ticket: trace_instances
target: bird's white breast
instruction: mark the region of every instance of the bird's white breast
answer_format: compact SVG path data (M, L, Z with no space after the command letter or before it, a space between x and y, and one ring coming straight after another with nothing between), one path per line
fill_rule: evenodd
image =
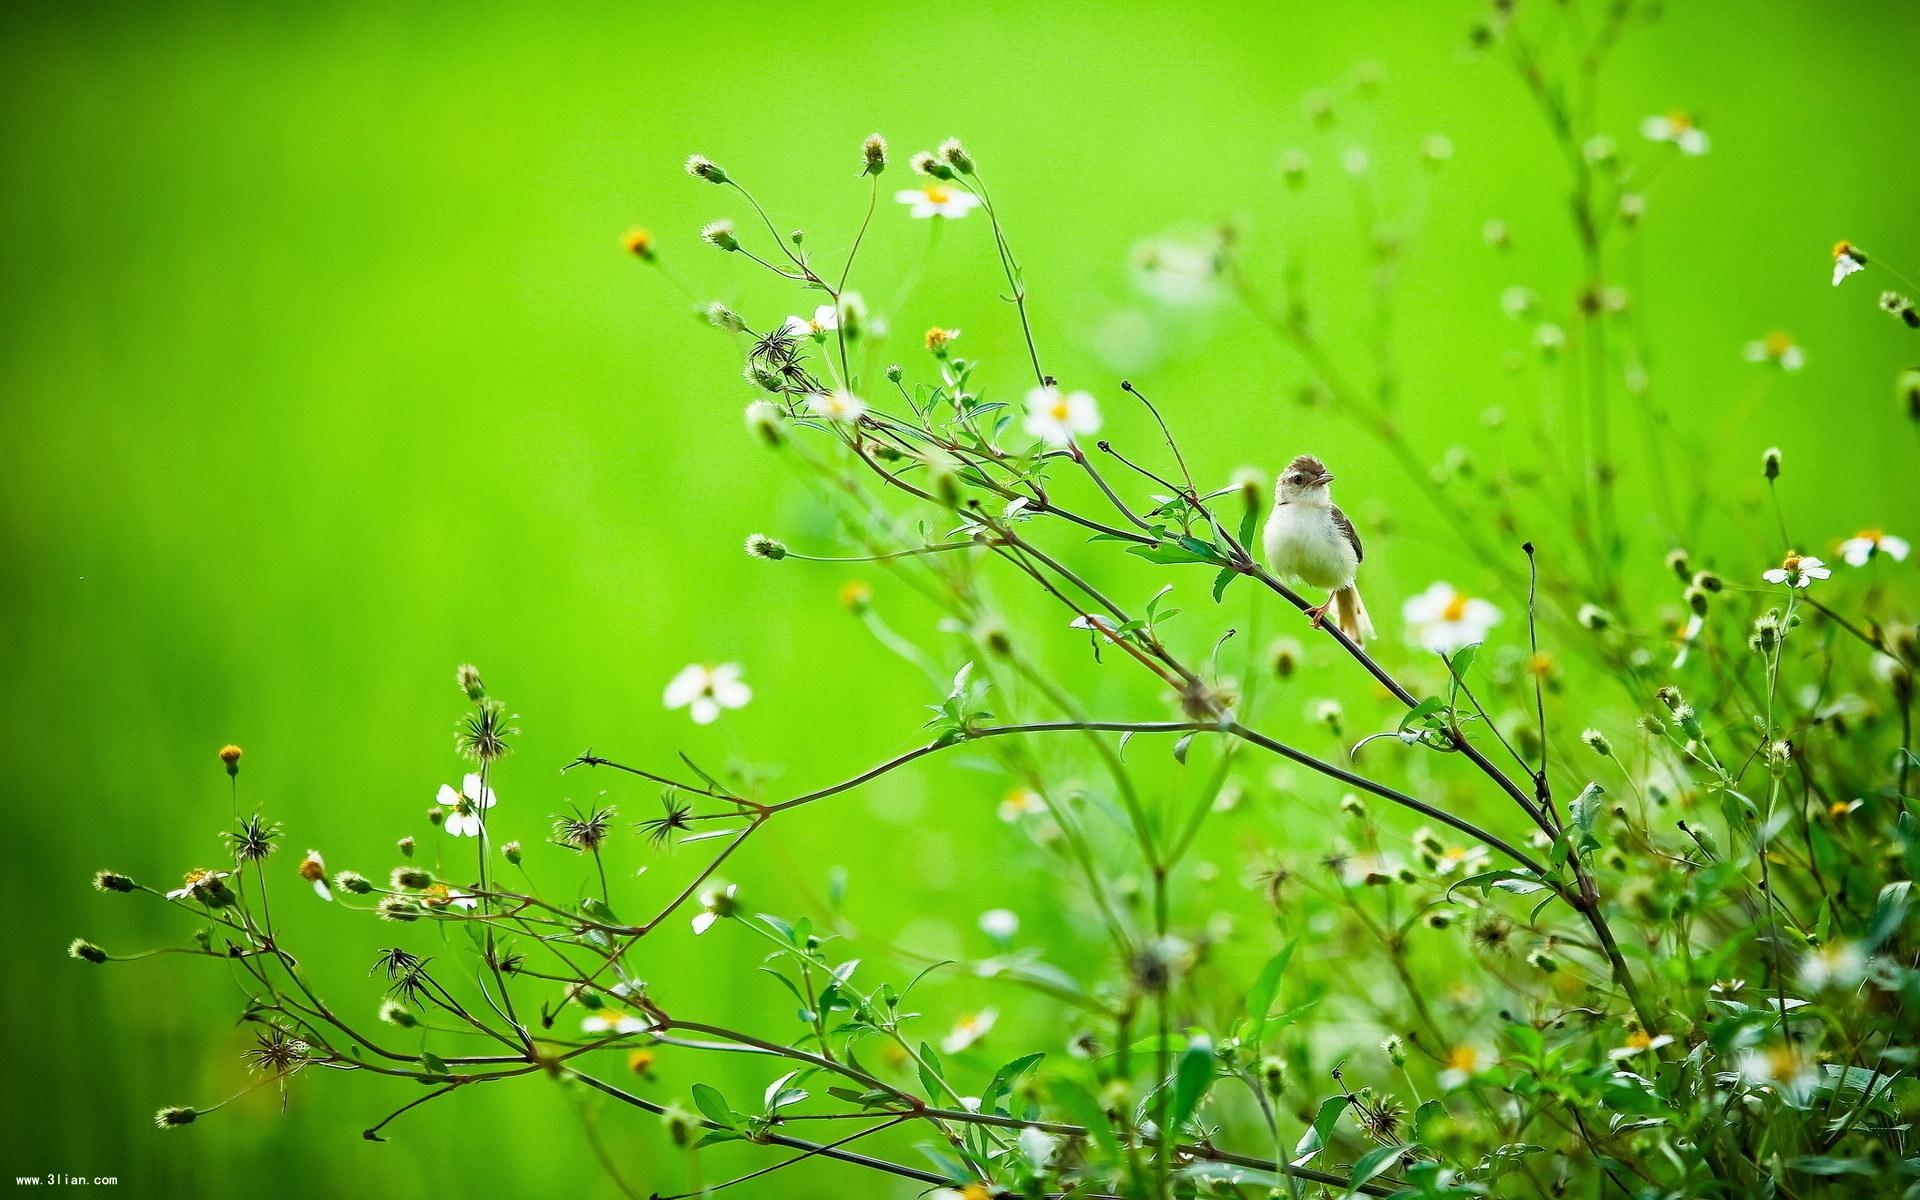
M1352 544L1334 523L1330 506L1289 503L1275 506L1264 529L1264 547L1269 568L1282 577L1303 582L1311 586L1331 590L1350 585L1356 577L1358 559Z

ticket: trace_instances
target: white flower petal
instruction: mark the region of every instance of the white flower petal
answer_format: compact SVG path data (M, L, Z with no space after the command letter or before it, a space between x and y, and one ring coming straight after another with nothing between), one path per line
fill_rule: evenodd
M705 665L691 664L676 674L666 687L663 694L663 705L670 709L685 707L706 690L709 673Z

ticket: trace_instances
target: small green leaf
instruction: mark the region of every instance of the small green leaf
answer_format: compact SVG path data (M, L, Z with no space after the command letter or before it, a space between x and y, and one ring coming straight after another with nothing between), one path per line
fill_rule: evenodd
M1250 1021L1247 1042L1257 1048L1262 1042L1281 978L1290 960L1298 940L1290 941L1266 963L1247 995L1247 1013Z
M735 1123L735 1113L722 1094L709 1084L695 1084L692 1088L692 1098L695 1105L708 1119L723 1127L732 1127Z
M1201 1030L1193 1030L1187 1048L1177 1064L1175 1076L1174 1106L1169 1128L1178 1131L1193 1113L1212 1085L1215 1077L1213 1046L1211 1038Z

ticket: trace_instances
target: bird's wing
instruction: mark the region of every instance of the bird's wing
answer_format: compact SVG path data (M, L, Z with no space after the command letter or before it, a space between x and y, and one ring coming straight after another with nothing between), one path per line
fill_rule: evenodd
M1332 506L1332 519L1336 528L1352 546L1356 555L1356 563L1365 560L1362 544L1351 522L1338 506Z

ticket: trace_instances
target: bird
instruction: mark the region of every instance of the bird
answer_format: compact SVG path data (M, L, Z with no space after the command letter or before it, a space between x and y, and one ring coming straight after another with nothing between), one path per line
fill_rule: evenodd
M1269 568L1284 579L1330 591L1328 601L1307 611L1317 629L1331 607L1336 627L1357 646L1374 636L1373 626L1355 584L1358 568L1365 554L1351 520L1332 502L1329 485L1335 477L1317 457L1302 453L1276 479L1274 506L1263 530L1263 546Z

